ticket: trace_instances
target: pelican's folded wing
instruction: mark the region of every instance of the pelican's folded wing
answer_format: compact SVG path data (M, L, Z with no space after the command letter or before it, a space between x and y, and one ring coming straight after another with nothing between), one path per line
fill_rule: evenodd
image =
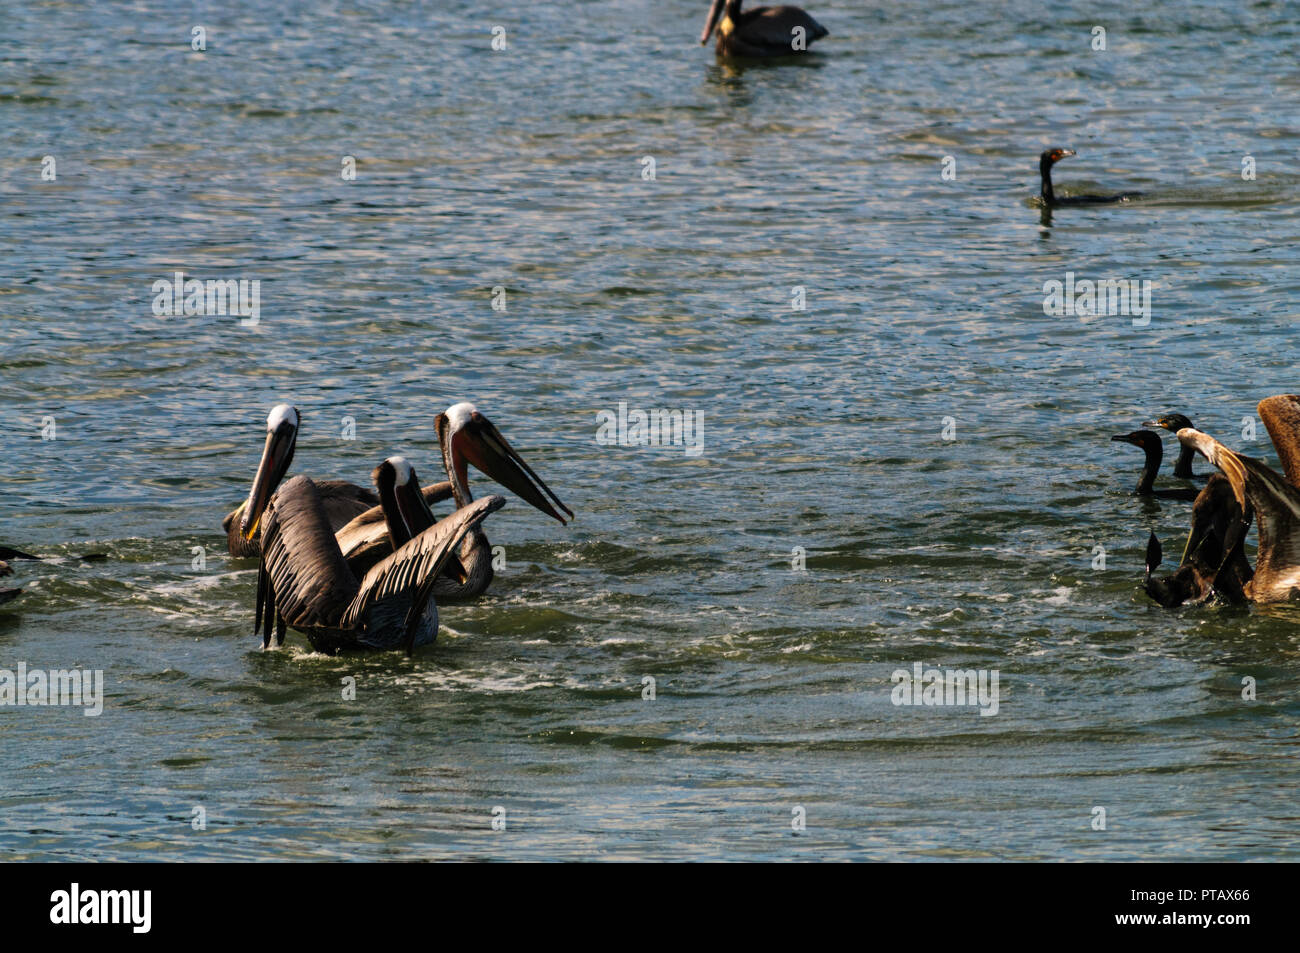
M369 607L380 601L405 592L416 590L430 583L439 574L460 541L488 515L506 504L504 497L494 495L477 500L426 529L368 571L361 583L359 591L343 615L340 624L345 628L354 627Z
M805 43L828 35L829 31L802 9L790 6L757 7L742 13L740 22L737 26L737 31L743 42L774 48L782 47L793 50L794 28L803 28Z
M358 591L357 581L340 552L323 503L314 483L305 476L296 476L277 491L269 506L262 534L262 568L276 612L287 624L297 627L334 627Z
M355 518L373 508L378 507L379 499L375 492L346 481L338 480L314 481L330 525L336 532Z

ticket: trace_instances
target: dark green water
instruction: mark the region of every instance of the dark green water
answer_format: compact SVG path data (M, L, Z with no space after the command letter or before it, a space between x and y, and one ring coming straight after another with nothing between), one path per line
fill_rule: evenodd
M0 609L0 667L103 669L105 710L0 708L0 855L8 859L742 858L747 859L1297 859L1298 613L1290 608L1159 610L1140 591L1143 543L1153 528L1176 561L1189 506L1133 499L1139 453L1108 438L1173 409L1235 448L1274 460L1265 432L1244 442L1241 423L1262 396L1295 390L1300 101L1296 8L1282 3L1036 4L808 2L831 34L802 65L728 69L696 44L707 3L641 1L506 6L360 2L283 5L0 5L0 540L52 558L13 566L24 596ZM475 400L579 517L565 529L515 499L486 526L508 563L484 599L443 608L440 642L414 657L324 658L298 638L269 654L252 634L255 563L226 559L220 517L247 492L271 404L291 400L305 415L294 471L361 481L390 452L406 453L428 483L438 478L433 416L457 399ZM1000 672L999 713L892 705L890 673L914 664ZM152 283L174 273L261 280L261 319L154 316ZM1066 274L1152 281L1152 320L1045 316L1042 285ZM598 444L595 415L619 404L702 413L704 452ZM1143 190L1136 203L1043 214L1035 205L1038 151L1053 144L1078 150L1056 170L1062 191ZM207 52L189 50L193 25L207 27ZM341 180L342 156L358 157L357 180ZM491 50L492 26L505 26L508 49ZM1109 49L1089 48L1100 23Z

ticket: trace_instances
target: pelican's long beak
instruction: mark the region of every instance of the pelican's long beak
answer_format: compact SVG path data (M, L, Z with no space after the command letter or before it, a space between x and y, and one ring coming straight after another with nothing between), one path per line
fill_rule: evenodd
M445 459L450 463L454 478L465 482L464 460L483 473L544 513L565 524L567 520L547 501L546 496L572 519L574 515L535 473L487 418L475 410L464 424L458 427L454 426L445 414L439 414L436 424Z
M703 45L707 43L715 28L719 19L725 4L725 0L713 0L708 16L704 30L701 35L699 44Z
M285 420L268 433L261 461L241 517L240 532L245 540L252 540L258 531L261 519L270 498L284 477L292 461L296 443L297 426Z

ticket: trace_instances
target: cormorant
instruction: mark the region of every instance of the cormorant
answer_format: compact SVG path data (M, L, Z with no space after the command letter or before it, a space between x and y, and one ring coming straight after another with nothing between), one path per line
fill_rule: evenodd
M1163 457L1162 442L1158 434L1149 430L1140 430L1125 434L1112 435L1111 441L1130 443L1143 449L1145 453L1145 464L1134 492L1138 495L1169 499L1191 501L1197 499L1198 491L1193 488L1163 489L1159 490L1153 488Z
M1041 196L1046 207L1056 207L1070 205L1087 205L1125 202L1142 194L1141 192L1126 192L1108 196L1088 195L1057 197L1054 192L1051 177L1051 168L1058 161L1064 158L1076 155L1075 151L1067 149L1053 148L1043 151L1040 156Z

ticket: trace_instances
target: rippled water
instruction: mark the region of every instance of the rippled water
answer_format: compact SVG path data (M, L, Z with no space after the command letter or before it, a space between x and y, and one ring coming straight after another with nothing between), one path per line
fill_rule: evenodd
M1298 617L1294 609L1156 608L1140 591L1143 543L1153 528L1176 560L1189 507L1133 499L1138 451L1107 439L1173 409L1230 444L1273 460L1266 436L1242 442L1242 420L1266 394L1294 391L1300 133L1296 11L1282 3L1125 5L817 2L809 8L832 32L803 63L728 68L696 44L707 3L645 0L512 6L359 2L232 6L194 18L165 4L6 3L0 17L0 341L0 541L51 557L13 565L24 596L0 609L0 666L103 668L107 699L98 719L67 708L0 710L0 850L6 858L436 858L1297 859ZM269 654L251 633L256 564L226 558L219 520L248 490L269 406L289 399L305 413L295 472L363 481L375 462L400 450L430 483L439 477L433 415L462 397L476 401L579 517L565 529L515 499L487 524L508 565L478 603L444 606L439 644L415 656L319 657L298 637ZM1043 283L1066 274L1153 281L1151 324L1043 315ZM261 321L152 315L152 283L174 273L261 280ZM893 706L890 675L914 664L999 671L1000 711ZM705 452L599 445L595 414L619 404L701 412ZM1078 149L1056 172L1060 191L1142 189L1126 206L1040 211L1036 154L1050 144ZM207 52L188 46L196 22L207 27ZM1107 27L1107 51L1091 50L1093 26ZM358 158L356 181L340 177L344 155Z

